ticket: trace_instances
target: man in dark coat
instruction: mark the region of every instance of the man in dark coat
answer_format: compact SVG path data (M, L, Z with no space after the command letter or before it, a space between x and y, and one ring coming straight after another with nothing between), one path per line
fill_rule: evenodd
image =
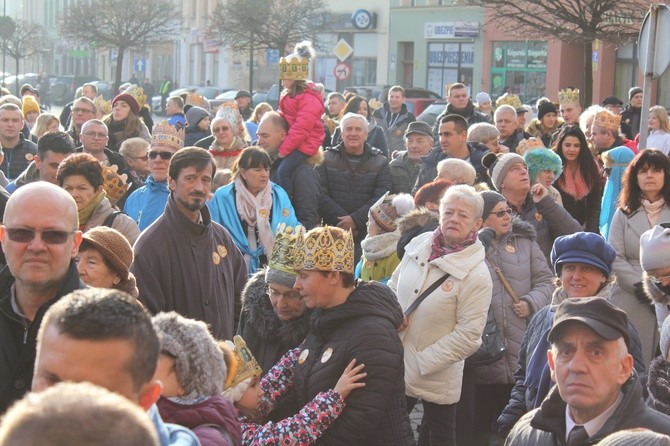
M320 224L320 219L318 205L320 196L322 191L319 176L314 167L318 164L324 155L320 150L316 155L307 159L296 168L292 177L293 185L293 194L289 197L294 208L298 221L308 230ZM276 183L277 170L282 160L279 156L279 148L286 137L288 132L288 124L278 112L268 112L263 115L257 130L258 145L267 151L272 160L270 179Z
M8 180L12 180L18 177L28 166L37 152L37 147L35 143L25 138L21 131L24 125L23 115L21 109L17 106L11 103L5 103L0 108L0 147L2 147L5 155L0 165L0 170L2 170Z
M386 103L379 109L375 111L374 116L378 125L384 130L387 140L388 153L391 154L396 151L400 151L404 150L404 134L407 127L410 123L416 120L415 116L407 110L405 103L405 91L403 87L399 86L394 86L389 89Z
M565 299L557 308L548 337L551 348L548 353L548 362L552 380L557 383L539 407L523 416L508 435L505 445L514 446L537 446L563 444L574 445L595 444L610 433L632 428L644 428L670 435L670 417L652 409L644 403L641 385L633 368L633 357L627 352L631 341L626 313L606 300L599 297Z
M435 147L439 147L439 130L440 122L443 117L451 114L455 114L463 117L467 122L468 127L476 123L489 122L487 116L480 112L476 111L474 104L468 95L467 87L461 83L454 83L449 88L447 99L448 103L446 108L437 118L433 127L433 138L435 142Z
M214 337L218 339L232 339L237 327L241 306L240 297L247 279L247 268L243 257L227 230L212 220L206 204L216 167L214 160L206 150L198 148L186 148L177 152L170 161L168 182L171 193L163 214L148 228L140 236L133 248L135 257L130 269L136 277L141 301L150 312L175 311L186 317L202 320L209 325Z
M353 239L350 232L337 228L324 227L311 230L297 242L295 267L298 273L295 285L307 306L314 309L307 338L302 345L302 351L295 369L295 390L301 407L321 392L333 388L347 366L353 362L364 365L365 386L354 390L346 399L346 406L341 415L317 441L315 445L413 445L411 428L406 410L403 349L397 330L403 319L403 313L393 292L387 287L376 282L356 283L354 277Z
M629 91L629 104L621 113L622 131L624 131L626 138L631 140L634 139L640 130L641 114L641 110L643 98L643 89L637 86L634 86Z
M378 149L373 148L367 144L368 122L362 115L347 113L340 122L343 142L326 150L322 164L317 167L323 190L320 200L319 208L325 224L336 226L346 230L351 229L355 236L357 252L356 259L360 258L360 241L365 238L367 231L366 225L370 208L383 194L392 189L391 177L388 160Z
M15 192L7 202L3 224L0 228L0 237L7 264L0 272L0 374L0 413L4 412L10 404L29 391L33 373L37 335L44 313L63 296L74 290L85 287L79 276L74 258L77 253L82 235L78 228L78 217L76 204L71 196L62 189L52 184L40 181L25 186Z

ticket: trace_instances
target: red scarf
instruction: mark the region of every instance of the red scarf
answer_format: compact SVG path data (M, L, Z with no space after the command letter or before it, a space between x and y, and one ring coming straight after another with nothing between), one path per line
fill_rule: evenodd
M433 232L433 236L431 246L431 254L428 261L431 261L442 256L461 251L476 242L477 238L476 231L472 231L466 238L464 241L453 245L446 245L440 226Z

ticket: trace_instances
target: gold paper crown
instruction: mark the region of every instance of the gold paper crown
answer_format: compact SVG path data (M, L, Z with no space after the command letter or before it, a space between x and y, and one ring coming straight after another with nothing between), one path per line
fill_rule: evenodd
M282 80L307 80L309 76L309 59L295 55L289 55L280 59L279 66L279 78Z
M508 105L512 106L516 110L522 108L524 108L518 95L514 94L505 93L505 94L499 97L496 101L496 107L499 107L503 105Z
M136 99L141 109L146 103L147 98L142 87L134 84L129 86L129 87L125 89L124 93L129 94Z
M377 202L372 205L369 211L371 217L377 224L380 228L386 232L394 232L397 228L396 220L398 217L397 209L393 206L392 201L395 195L390 195L387 191Z
M532 137L527 139L519 141L516 151L517 155L523 156L527 151L538 148L546 148L542 140L536 137Z
M188 93L186 97L185 105L189 105L196 106L200 107L206 110L210 110L209 102L202 96L195 93Z
M379 99L373 98L368 102L368 106L372 109L375 110L379 109L383 107L383 103L378 100Z
M611 131L618 132L620 124L621 119L621 115L615 115L608 110L603 109L597 112L594 118L592 125L602 127L606 129Z
M112 205L115 205L118 201L128 191L127 174L119 175L117 171L119 166L113 165L111 166L103 166L103 189L105 190L107 197Z
M232 351L230 364L227 364L228 368L227 376L224 385L224 390L235 387L247 379L255 376L259 379L262 374L262 369L251 352L248 348L244 340L238 335L234 336L232 346L229 340L225 342Z
M158 144L166 145L174 148L178 150L184 147L185 131L183 128L178 130L174 127L168 124L166 120L160 123L155 125L153 131L151 141L151 145Z
M111 113L112 109L111 101L109 101L105 100L103 96L99 95L100 96L96 96L93 102L98 112L103 115L107 115Z
M294 270L297 240L303 237L304 233L304 228L299 225L294 228L281 222L277 229L271 256L268 264L268 268L285 272L291 274L295 274L295 268Z
M229 122L231 125L236 126L240 124L243 121L236 102L226 102L221 105L216 114L215 119L223 119Z
M560 105L567 104L580 104L580 89L575 89L567 88L565 89L559 90L558 97L558 101Z
M346 231L334 227L326 226L321 228L314 228L298 239L296 246L296 258L294 270L302 270L335 271L344 272L354 274L354 245L353 236L350 230Z

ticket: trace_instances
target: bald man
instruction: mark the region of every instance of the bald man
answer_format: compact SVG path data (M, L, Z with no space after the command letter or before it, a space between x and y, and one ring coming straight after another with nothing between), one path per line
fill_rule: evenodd
M35 358L36 337L43 316L47 309L61 297L76 289L85 288L79 277L74 259L77 254L82 235L78 228L78 215L75 201L66 191L50 183L39 181L24 186L16 191L7 202L3 223L0 227L0 239L7 264L0 272L0 413L4 412L13 401L22 397L30 388Z

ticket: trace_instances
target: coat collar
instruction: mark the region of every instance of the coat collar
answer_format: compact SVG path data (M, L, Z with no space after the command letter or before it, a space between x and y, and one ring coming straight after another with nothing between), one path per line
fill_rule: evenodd
M405 255L417 258L419 263L428 263L450 274L458 280L462 280L475 267L485 261L485 254L483 244L478 240L473 244L461 251L443 256L428 262L431 251L431 245L434 231L419 235L408 244L405 250Z
M211 217L207 205L204 205L200 210L203 224L199 224L192 221L181 212L177 207L172 194L170 194L165 211L165 217L175 229L175 235L180 234L185 234L194 237L202 236L211 226Z

